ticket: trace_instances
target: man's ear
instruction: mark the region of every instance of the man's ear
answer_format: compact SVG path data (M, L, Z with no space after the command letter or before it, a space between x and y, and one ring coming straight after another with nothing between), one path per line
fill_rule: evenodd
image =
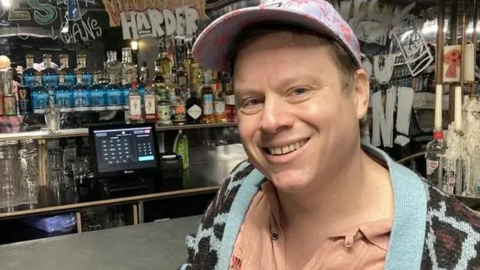
M354 85L353 92L354 100L356 108L358 121L359 120L363 119L367 113L369 104L370 85L369 82L368 75L365 69L359 69L355 72L354 81Z

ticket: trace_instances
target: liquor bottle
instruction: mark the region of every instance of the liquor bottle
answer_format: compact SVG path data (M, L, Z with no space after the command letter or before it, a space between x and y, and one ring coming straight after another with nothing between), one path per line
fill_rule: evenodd
M64 84L71 88L76 84L76 78L75 73L73 69L69 67L69 55L67 54L61 54L60 57L60 68L58 72L63 72L64 76Z
M186 71L188 75L187 76L188 85L192 86L196 88L200 86L199 83L201 76L200 65L194 59L190 50L187 50L187 54L186 58L183 63Z
M54 132L59 130L60 128L60 111L56 104L55 103L55 95L50 93L49 97L45 111L45 120L48 132Z
M188 74L185 70L182 64L180 64L176 73L176 78L177 84L181 87L185 87L186 89L188 82L188 77L187 79Z
M79 85L77 71L80 71L82 75L81 80L82 78L82 80L81 84L87 87L93 84L93 74L87 69L86 64L86 55L84 54L78 54L77 57L77 67L75 70L75 72L77 80L76 84Z
M202 123L207 124L214 123L215 121L214 117L213 104L213 97L214 95L213 90L210 84L210 73L205 71L204 76L204 82L203 86L201 90L202 103L203 111L203 116L201 120Z
M143 122L142 118L141 97L137 90L137 82L133 82L131 85L131 90L128 97L130 123L139 123Z
M122 75L123 73L122 80L123 105L123 109L128 109L128 99L129 93L131 89L131 83L137 81L137 65L133 64L132 61L132 53L131 48L123 48L122 51Z
M41 71L36 73L36 78L37 82L32 91L32 99L31 97L32 103L33 113L36 114L45 114L46 104L49 97L49 93L47 89L42 85L42 75Z
M31 90L37 85L37 80L36 75L37 71L34 67L34 56L31 54L27 54L26 57L26 68L23 72L23 85Z
M19 114L22 115L27 115L31 114L32 111L31 106L31 99L30 101L31 90L30 88L23 85L18 86L18 96L19 110Z
M122 109L122 93L121 89L119 85L120 79L122 75L122 64L117 61L117 55L116 51L108 51L107 56L106 71L108 75L109 81L108 85L106 87L106 91L107 103L106 101L107 110L118 110Z
M229 122L235 122L237 121L236 116L236 109L235 98L233 88L231 83L227 80L226 87L227 87L227 91L225 93L225 111L228 123Z
M171 105L167 98L167 90L164 83L159 83L157 84L156 85L156 89L158 97L156 112L157 112L157 125L162 126L167 126L172 124L171 117Z
M143 97L144 101L144 110L145 118L146 122L151 122L155 123L157 121L156 106L156 94L155 89L151 84L147 83L145 87L145 92Z
M84 112L89 110L89 99L88 92L86 87L83 83L83 74L82 70L77 69L75 72L76 72L76 81L77 81L76 85L72 88L73 94L73 101L74 99L73 107L73 111L80 112Z
M94 74L93 79L93 83L90 89L91 110L94 111L102 111L106 110L106 103L105 98L106 100L105 88L100 83L100 71L95 71Z
M426 161L426 170L427 180L430 181L433 186L439 187L442 182L442 174L443 170L441 161L442 157L445 153L446 147L443 138L443 131L435 131L433 135L433 140L427 144L425 157Z
M226 105L224 97L224 95L221 89L221 85L217 84L217 89L215 90L214 105L214 112L215 122L218 123L223 123L227 122L226 111Z
M202 118L202 103L200 99L196 90L192 87L191 96L186 101L186 119L188 124L199 124Z
M52 94L58 85L58 80L59 80L57 71L56 70L52 68L51 58L51 54L44 54L43 56L43 60L45 67L45 68L42 72L42 82L44 87Z
M173 124L178 125L184 125L186 122L186 107L183 88L180 86L176 85L175 92L175 98L172 104L171 105L173 109Z
M131 70L127 70L126 72L126 76L123 78L122 79L122 84L121 88L122 96L122 105L123 109L127 110L129 109L129 105L128 101L129 99L129 95L132 89L132 75Z
M164 78L167 79L166 77L170 77L172 74L173 61L169 58L168 57L166 52L162 52L159 56L159 60L161 68L161 72Z
M148 80L148 68L147 63L148 62L144 61L140 70L140 83L146 84Z
M63 70L59 71L59 85L56 89L55 92L55 101L58 107L60 112L71 112L73 109L73 101L74 101L72 89L65 81L65 72L66 71Z
M0 77L3 93L3 102L4 108L3 112L5 116L13 116L17 115L17 105L13 87L13 74L11 70L4 70L0 71Z

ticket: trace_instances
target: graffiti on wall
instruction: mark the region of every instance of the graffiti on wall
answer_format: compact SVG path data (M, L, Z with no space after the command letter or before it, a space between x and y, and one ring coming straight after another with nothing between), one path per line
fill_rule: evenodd
M386 45L388 40L392 38L391 33L393 26L400 24L414 7L415 3L413 1L409 6L401 7L382 3L378 0L349 0L345 1L338 1L335 6L341 15L349 24L352 28L357 38L361 41L368 43L374 43L382 46Z

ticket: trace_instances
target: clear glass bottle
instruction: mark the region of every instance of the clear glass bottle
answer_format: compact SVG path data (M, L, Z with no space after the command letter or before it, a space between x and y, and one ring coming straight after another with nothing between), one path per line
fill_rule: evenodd
M75 141L72 139L68 139L67 144L63 150L63 156L62 154L63 160L64 182L65 186L68 187L74 187L73 174L73 164L76 162L77 158L77 150L75 145Z
M58 71L59 73L63 71L64 77L64 83L71 88L76 84L76 78L75 73L73 69L69 67L69 55L67 54L61 54L60 57L60 67Z
M37 80L36 75L37 71L34 67L34 56L31 54L27 54L26 57L26 68L23 72L22 74L23 80L23 85L31 90L37 85Z
M435 131L433 135L433 140L427 144L425 157L426 161L426 170L427 180L434 186L439 187L442 177L442 172L441 159L445 152L445 144L443 138L443 131Z
M83 74L81 70L76 70L75 73L76 71L77 84L72 88L74 104L73 102L73 111L80 112L84 112L89 110L89 97L88 95L89 93L86 87L82 82L83 82L82 76Z
M148 68L147 63L148 62L144 61L140 70L140 83L145 84L148 82L148 76L149 71Z
M43 60L45 67L43 71L42 69L42 80L43 86L49 90L51 95L58 85L59 81L58 74L56 70L52 68L51 58L51 54L44 54L43 56Z
M72 89L66 84L65 79L65 75L64 70L60 70L62 71L59 71L59 86L56 88L55 93L55 101L58 107L60 112L71 112L73 109L73 101L74 101Z
M143 97L144 101L144 109L145 121L147 122L151 122L155 123L157 121L156 106L156 93L154 88L151 84L147 83L145 87L145 92Z
M94 111L105 111L106 109L106 96L105 89L100 83L100 71L96 71L95 73L94 71L93 83L90 89L91 110Z
M108 51L107 54L107 61L105 64L105 72L107 76L110 81L109 83L117 85L121 84L122 72L122 63L120 63L117 59L117 52L115 51ZM115 80L116 81L112 81L112 76L114 76Z
M42 85L42 73L37 71L36 76L37 82L32 91L32 95L33 111L34 114L44 114L45 112L47 102L49 97L49 93L47 89Z
M187 50L187 53L186 58L183 63L186 71L187 73L188 85L195 87L195 88L200 87L200 83L201 75L200 65L194 59L192 55L191 50Z
M82 75L82 80L81 84L87 87L93 84L93 75L87 68L86 64L87 58L85 54L78 54L77 57L77 69L76 67L75 72L77 79L77 85L79 84L78 79L77 71L80 71Z
M206 124L216 123L215 122L213 106L214 95L213 90L210 84L210 73L205 71L204 76L204 82L203 86L201 90L202 103L203 111L203 116L201 120L201 123Z
M186 88L188 84L188 74L185 70L185 69L182 64L180 64L177 71L176 72L176 77L177 83L180 87L184 87Z
M55 132L59 130L60 130L60 111L58 107L56 106L55 101L55 97L52 93L49 97L48 105L47 105L45 113L45 120L48 132Z
M131 90L129 93L128 99L129 109L129 115L130 123L134 124L137 123L142 123L143 121L142 114L141 101L141 97L137 90L137 86L138 86L137 82L132 82L131 85Z
M200 122L202 118L203 113L202 108L202 102L198 95L197 91L192 86L192 90L190 96L186 101L186 119L188 124L200 124Z

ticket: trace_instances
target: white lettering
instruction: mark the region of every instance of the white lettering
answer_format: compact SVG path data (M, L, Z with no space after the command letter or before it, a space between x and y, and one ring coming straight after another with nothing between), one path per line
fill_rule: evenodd
M175 9L176 23L176 34L182 36L185 34L185 20L183 16L184 14L185 9L183 8L177 8Z
M164 34L164 32L161 26L162 25L164 20L163 17L162 13L159 10L155 9L148 9L148 16L150 20L152 28L152 37L162 37Z
M123 36L124 39L139 39L138 32L135 18L136 12L134 11L130 11L129 14L130 19L128 22L127 17L127 13L123 12L120 14ZM132 36L133 33L133 38Z
M165 25L166 35L169 36L175 33L176 27L176 19L174 14L171 10L165 9L164 8L163 13Z
M197 32L198 30L197 21L199 17L199 14L197 10L193 8L187 7L186 8L186 35L191 36Z

